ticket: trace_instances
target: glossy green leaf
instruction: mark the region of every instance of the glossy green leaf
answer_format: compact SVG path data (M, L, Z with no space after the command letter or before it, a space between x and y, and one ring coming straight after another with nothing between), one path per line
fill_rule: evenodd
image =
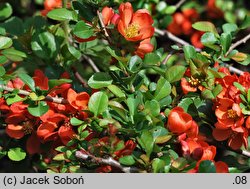
M124 156L120 158L119 157L119 162L122 164L127 166L131 166L131 165L135 164L135 160L134 160L133 156L129 155L125 156Z
M158 64L160 60L160 56L158 54L154 53L147 53L144 58L144 64L149 65L157 65Z
M167 69L166 74L166 76L165 74L167 80L171 83L178 81L182 78L186 70L186 67L185 67L181 65L174 65Z
M135 55L136 56L132 56L129 61L128 63L128 67L129 71L133 72L131 73L135 73L139 71L140 71L141 66L142 62L142 60L139 56Z
M107 88L115 95L120 98L127 96L125 94L118 86L114 85L109 85Z
M70 83L73 81L69 79L51 79L48 81L49 87L51 90L53 87L60 86L62 84L66 83Z
M1 3L0 6L0 20L4 20L11 16L13 12L13 10L10 4L8 3Z
M153 99L154 100L148 101L146 101L145 105L144 112L149 113L153 116L158 116L160 112L160 106L158 101Z
M92 95L89 100L88 106L90 111L96 116L104 112L108 107L108 97L106 93L101 91L99 92L97 92Z
M220 40L222 47L223 53L225 54L228 50L230 46L232 41L232 37L230 33L222 33L220 39Z
M6 72L4 67L2 66L0 66L0 76L1 78L4 74L5 75Z
M111 77L110 78L109 74L102 72L98 72L91 76L89 80L88 81L88 85L92 88L97 89L109 86L113 81Z
M71 125L76 126L78 126L84 123L84 121L78 119L74 117L70 119L70 121Z
M26 155L26 152L22 149L18 147L17 148L13 148L9 149L8 153L8 157L13 161L20 161L24 159L25 159Z
M90 37L94 34L93 29L89 26L83 21L79 21L75 26L73 30L74 35L75 35L80 38L85 39Z
M11 105L11 104L25 100L25 99L16 94L17 95L11 96L9 96L6 101L7 105Z
M218 40L217 39L215 35L213 34L215 33L210 32L206 32L206 33L202 35L201 39L201 43L206 46L207 45L215 44Z
M45 114L49 109L49 107L45 101L39 101L37 105L31 105L27 108L29 113L32 115L36 117L39 117Z
M57 8L59 9L54 9L47 14L47 17L51 19L59 21L72 20L76 20L77 16L77 14L73 11L71 11L65 8Z
M154 158L156 159L153 159L152 164L153 172L156 173L163 172L165 166L165 162L162 160L158 158Z
M171 86L169 82L169 80L168 82L165 78L161 77L158 81L157 83L156 90L154 94L154 99L159 101L160 100L165 97L168 97L166 96L170 95L171 91Z
M10 49L5 49L1 51L1 54L5 55L9 60L14 61L23 61L27 56L24 52L17 50L13 48L8 48Z
M140 137L139 143L140 143L143 148L146 152L147 156L149 157L153 150L154 142L154 140L151 132L144 130L146 131L143 131Z
M227 24L223 24L222 28L224 33L233 33L237 32L238 28L238 26L236 24L232 23L225 23Z
M32 77L31 77L27 74L23 73L19 73L18 76L25 84L29 86L29 88L33 91L35 91L35 83Z
M4 49L8 48L12 46L12 40L8 37L0 36L0 49Z
M205 32L211 32L215 34L217 37L218 35L218 33L213 23L206 21L201 21L194 23L192 26L194 29Z

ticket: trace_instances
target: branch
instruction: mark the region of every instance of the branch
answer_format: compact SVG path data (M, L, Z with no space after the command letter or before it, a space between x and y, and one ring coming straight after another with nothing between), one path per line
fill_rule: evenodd
M76 69L75 67L72 67L73 72L76 78L77 80L78 78L78 80L82 85L83 87L87 88L88 86L87 81L82 78L82 77Z
M91 161L98 164L110 165L111 166L120 169L122 172L127 173L139 172L139 169L138 169L134 167L124 167L117 161L112 158L113 157L104 158L94 157L96 156L92 155L85 151L76 151L75 156L78 158L86 161L87 160Z
M91 66L95 72L100 72L99 68L97 67L91 58L85 55L83 55L83 57Z
M249 34L243 38L235 43L232 44L229 49L226 53L225 56L226 56L234 49L238 46L242 44L242 43L246 43L250 38L250 34Z
M175 6L177 10L184 2L185 4L186 0L185 0L180 0Z
M0 89L5 90L3 91L13 92L14 90L18 90L18 94L26 96L29 96L30 94L30 92L25 90L19 90L14 88L8 87L4 85L1 85L0 83ZM66 99L62 98L47 96L45 97L45 101L46 101L62 104L68 104L68 101Z
M178 43L184 46L187 45L191 45L191 44L174 35L166 30L162 30L155 28L155 32L160 35L162 36L166 35L169 39ZM224 63L225 67L226 67L230 70L229 71L240 75L244 72L234 67L229 65L229 64ZM249 38L250 40L250 34L241 40L232 45L228 51L230 51L231 48L233 50L235 47L244 42L245 43ZM196 48L196 51L200 52L201 50L202 49ZM167 58L169 58L168 56Z
M97 14L100 22L102 31L103 31L105 36L110 44L111 44L111 40L112 41L109 35L103 22L103 18L101 13L97 10Z

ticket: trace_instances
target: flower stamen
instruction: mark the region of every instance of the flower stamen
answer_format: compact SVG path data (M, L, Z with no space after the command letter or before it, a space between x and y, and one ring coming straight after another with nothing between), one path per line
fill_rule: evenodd
M191 76L191 78L189 78L189 82L191 86L196 88L197 87L200 85L201 81L197 78L195 78Z
M131 26L130 24L126 30L125 28L125 33L128 38L132 38L137 36L139 33L139 25L137 24L131 24Z
M235 110L231 109L230 108L227 112L227 114L228 118L235 119L238 117L237 112Z

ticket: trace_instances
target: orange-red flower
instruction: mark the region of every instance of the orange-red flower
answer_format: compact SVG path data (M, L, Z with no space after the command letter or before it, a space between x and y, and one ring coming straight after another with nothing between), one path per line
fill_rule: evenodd
M33 80L34 78L35 85L41 89L42 90L47 90L49 89L48 80L48 79L41 70L37 69L36 69L34 73Z
M145 40L141 41L135 52L135 54L141 57L142 58L144 58L145 54L149 53L153 51L154 47L150 42L150 38L146 38L148 39L143 39Z
M44 10L41 11L41 14L44 16L46 16L48 12L56 8L58 8L62 7L62 0L45 0L44 3Z
M196 46L194 47L202 49L204 47L202 43L201 42L201 38L204 33L205 32L195 31L191 36L190 40L193 46Z
M105 7L102 9L102 13L103 21L104 25L109 25L111 21L111 20L114 15L115 14L113 9L109 7L105 6L107 7Z
M148 11L144 9L137 10L134 14L133 9L131 3L127 2L126 3L122 3L119 8L120 18L118 22L118 31L123 35L126 40L131 41L138 41L146 39L152 37L154 33L153 20Z
M208 0L207 7L207 13L209 17L214 19L223 18L224 12L223 14L222 10L217 7L215 1L217 0Z
M168 119L167 126L169 130L175 134L179 134L178 135L185 133L190 137L196 137L198 134L198 126L196 122L192 119L192 116L185 112L184 111L181 107L174 107L169 114Z
M86 110L88 105L89 98L90 98L89 94L85 92L77 93L72 89L69 89L68 91L67 98L71 106L78 110Z
M240 127L243 125L244 121L244 117L241 110L240 106L232 100L228 98L222 98L217 100L219 104L215 111L215 115L216 115L218 121L215 125L216 128L219 129L235 128Z

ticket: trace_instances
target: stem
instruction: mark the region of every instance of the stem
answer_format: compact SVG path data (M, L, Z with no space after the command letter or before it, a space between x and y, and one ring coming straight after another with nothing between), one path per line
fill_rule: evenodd
M139 172L139 169L132 167L124 167L117 161L112 158L113 157L104 158L94 157L96 156L92 155L85 151L76 151L75 156L78 158L86 161L87 160L91 161L98 164L110 165L111 166L120 169L122 172L127 173Z
M82 86L87 88L88 86L87 81L83 79L79 72L77 71L75 67L72 67L73 72L76 78L77 80L78 78L78 80L82 85Z
M185 0L180 0L175 6L177 10L184 2L185 4L186 0Z
M226 56L234 49L238 46L242 44L242 43L246 43L250 38L250 34L249 34L243 38L235 43L232 44L229 49L226 53L225 56Z
M95 72L100 72L99 68L98 68L91 58L85 55L83 55L83 58L88 62Z
M102 31L103 31L105 36L107 39L109 43L110 44L111 44L111 40L112 41L109 35L103 22L103 18L101 13L97 10L97 14L100 22Z
M68 104L68 101L66 99L62 98L47 96L45 97L45 101L46 101L62 104ZM15 90L17 90L17 89L5 86L6 85L0 85L0 89L1 89L5 91L12 92ZM30 92L25 90L18 90L18 94L26 96L29 96L30 94Z

